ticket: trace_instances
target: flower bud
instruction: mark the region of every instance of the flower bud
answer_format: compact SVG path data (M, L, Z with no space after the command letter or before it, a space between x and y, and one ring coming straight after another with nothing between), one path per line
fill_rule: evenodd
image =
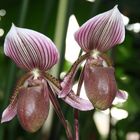
M25 130L30 132L34 132L36 131L42 126L46 119L48 115L49 107L49 101L48 90L45 84L41 84L33 83L35 84L28 86L30 87L22 87L19 91L18 101L17 110L17 115L20 122L20 123Z
M110 67L105 67L92 65L92 60L88 60L85 66L84 77L84 83L87 96L93 105L95 107L99 109L104 110L110 107L116 95L117 91L117 87L114 74L114 68Z

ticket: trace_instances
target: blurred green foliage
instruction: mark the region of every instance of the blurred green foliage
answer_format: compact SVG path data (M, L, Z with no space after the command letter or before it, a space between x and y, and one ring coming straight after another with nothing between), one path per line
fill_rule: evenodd
M8 105L9 99L11 95L17 80L23 72L17 68L13 62L3 54L3 45L5 36L9 29L12 23L18 26L23 27L30 28L43 33L49 37L53 40L60 37L62 39L60 42L61 59L57 69L59 69L57 75L63 71L68 70L71 65L67 60L66 62L64 58L65 50L65 37L67 29L69 16L74 13L80 25L84 23L88 19L97 14L110 9L115 5L118 4L120 11L130 19L130 23L140 22L140 9L139 11L140 1L138 0L97 0L93 3L89 2L85 0L67 0L66 9L65 13L60 13L63 14L67 17L64 19L64 28L63 32L61 36L56 36L56 28L60 28L61 24L56 26L57 20L58 15L59 11L59 4L65 2L62 0L40 0L36 1L32 0L0 0L0 9L5 9L7 14L3 17L1 17L0 24L0 28L4 29L4 35L0 39L0 115L5 107ZM111 51L111 55L113 59L116 70L116 78L118 83L118 87L125 90L129 93L129 97L127 102L123 104L120 108L127 110L129 114L127 118L119 121L110 129L110 134L114 131L117 133L115 138L109 135L108 139L116 140L125 140L127 132L138 132L140 136L140 132L140 90L140 32L136 33L126 30L126 37L124 43ZM64 129L58 120L58 117L54 114L52 127L48 138L48 134L43 134L41 130L36 133L32 134L27 133L20 127L19 123L16 118L10 122L2 124L0 124L0 140L32 140L30 139L39 140L61 140L66 139ZM100 140L101 137L97 129L92 117L95 110L88 112L80 112L79 123L80 121L80 140ZM69 121L73 124L73 110L68 106L60 101L64 114ZM121 78L125 76L125 79Z

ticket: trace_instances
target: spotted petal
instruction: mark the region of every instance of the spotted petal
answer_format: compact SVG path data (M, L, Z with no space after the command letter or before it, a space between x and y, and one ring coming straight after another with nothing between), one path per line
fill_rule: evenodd
M55 45L54 44L49 38L42 34L38 32L28 29L15 27L13 24L5 39L4 48L4 50L5 54L15 61L16 64L20 67L27 70L30 70L34 68L38 68L41 70L46 70L50 68L57 62L58 58L58 52Z
M84 24L83 24L75 34L75 39L83 50L87 52L96 49L101 52L104 52L108 50L118 44L122 43L124 39L125 35L125 30L122 17L121 14L118 9L116 5L114 8L108 11L98 15L90 19Z

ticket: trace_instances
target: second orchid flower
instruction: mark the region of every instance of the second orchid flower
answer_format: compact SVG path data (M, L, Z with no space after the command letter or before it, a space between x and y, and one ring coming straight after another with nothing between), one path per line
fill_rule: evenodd
M73 65L61 84L63 88L61 92L59 97L63 98L69 94L72 88L73 84L73 80L76 73L80 64L85 60L86 60L86 62L81 74L80 81L81 79L80 84L84 83L87 96L93 105L95 107L102 110L109 108L111 106L114 99L116 97L126 100L127 98L126 92L123 91L118 89L116 82L114 73L114 69L112 65L111 60L104 52L108 51L109 50L115 46L123 42L125 37L125 28L123 22L123 20L121 14L118 9L116 5L114 8L108 11L98 15L90 19L79 28L74 35L75 39L79 45L86 54L82 55Z

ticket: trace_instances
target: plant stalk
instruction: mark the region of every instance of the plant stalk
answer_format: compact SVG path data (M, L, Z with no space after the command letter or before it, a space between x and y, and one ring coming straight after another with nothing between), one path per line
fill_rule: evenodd
M76 109L74 109L74 122L75 136L75 140L79 140L79 111ZM79 96L80 96L80 93L83 82L84 74L84 67L81 72L79 81L76 95Z
M58 101L56 97L53 92L53 91L49 85L48 86L50 92L49 96L51 100L53 105L54 105L55 110L59 118L65 129L66 133L67 136L69 140L73 140L73 138L71 130L67 122L66 121L60 106Z

